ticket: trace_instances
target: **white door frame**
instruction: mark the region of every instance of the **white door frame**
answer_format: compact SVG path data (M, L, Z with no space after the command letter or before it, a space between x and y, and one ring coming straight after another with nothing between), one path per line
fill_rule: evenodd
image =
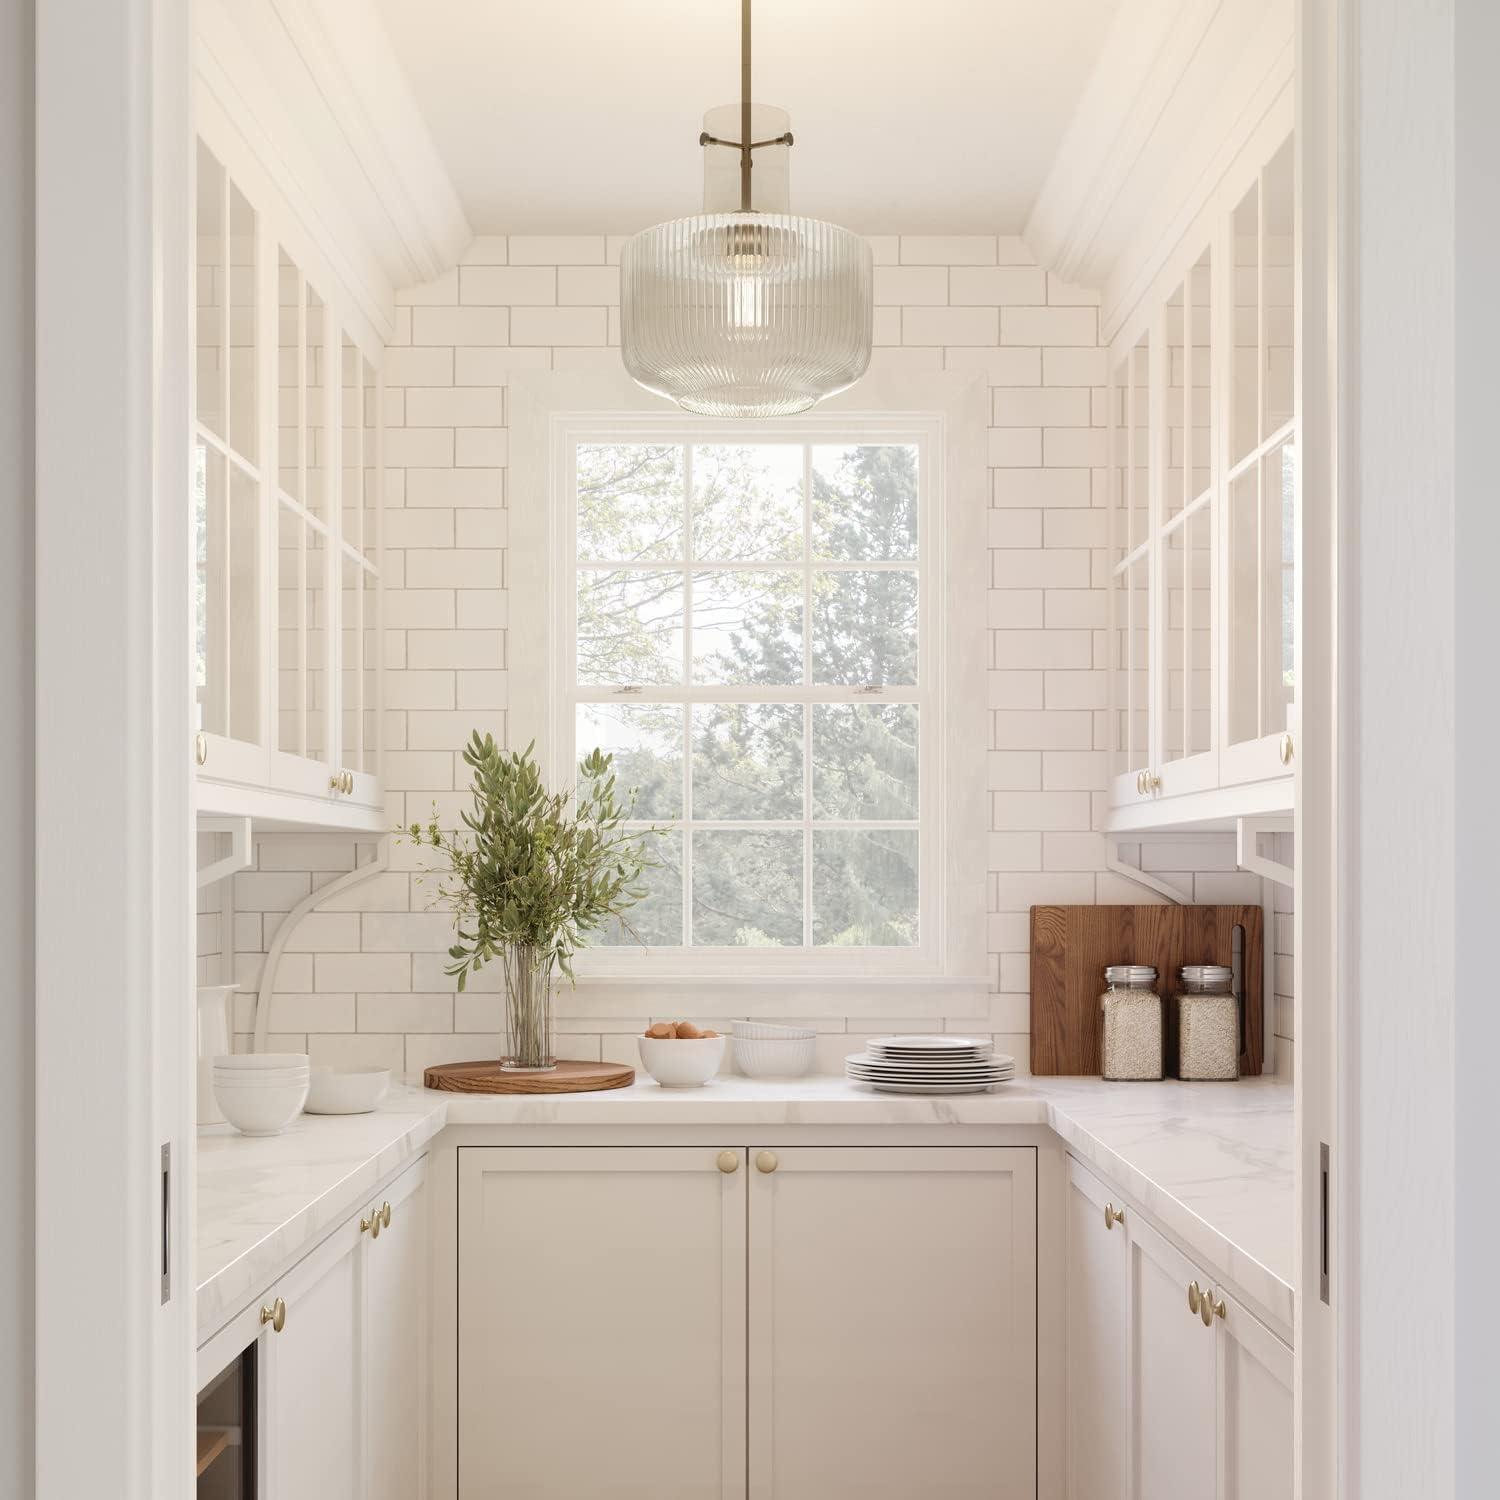
M36 1494L48 1500L101 1493L133 1500L177 1500L190 1494L194 1384L190 1199L194 1144L190 1056L193 937L188 495L190 0L48 0L36 8L36 1072ZM174 1195L162 1212L162 1148L170 1147ZM169 1233L170 1295L163 1301L163 1228Z

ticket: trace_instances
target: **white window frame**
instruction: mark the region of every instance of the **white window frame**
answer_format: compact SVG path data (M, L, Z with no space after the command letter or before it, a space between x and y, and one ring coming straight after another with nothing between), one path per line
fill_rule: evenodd
M574 463L579 442L917 442L922 454L922 502L919 513L919 685L915 694L870 695L868 701L919 701L919 943L911 948L609 948L580 953L576 966L581 991L602 987L620 996L694 982L771 987L784 1004L800 990L808 1001L853 989L908 1007L890 1014L952 1013L956 989L969 989L979 1010L990 987L985 948L987 813L984 766L988 741L985 678L987 664L986 395L982 382L942 372L921 380L868 378L855 391L801 417L763 422L718 422L691 417L640 391L621 374L543 374L517 379L512 388L511 557L527 563L511 570L509 741L518 748L534 738L548 783L563 786L572 779L575 703L594 694L574 687L575 586ZM761 688L716 688L668 693L690 701L760 701ZM798 689L800 701L867 701L846 689Z

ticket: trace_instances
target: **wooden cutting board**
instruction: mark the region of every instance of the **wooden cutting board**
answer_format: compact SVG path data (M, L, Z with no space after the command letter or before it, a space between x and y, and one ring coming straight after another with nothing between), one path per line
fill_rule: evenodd
M1107 965L1123 963L1151 964L1159 971L1158 991L1167 1003L1167 1074L1175 1072L1175 1014L1170 999L1178 987L1178 972L1185 963L1232 963L1235 927L1243 927L1240 1073L1243 1077L1261 1073L1263 1045L1263 912L1254 905L1155 905L1133 906L1035 906L1031 908L1031 1071L1038 1075L1099 1075L1101 1066L1099 997L1105 989L1103 970Z
M424 1070L424 1086L450 1092L529 1095L597 1091L628 1087L635 1079L634 1069L627 1065L566 1060L559 1060L551 1071L543 1072L521 1072L505 1071L498 1060L435 1065Z

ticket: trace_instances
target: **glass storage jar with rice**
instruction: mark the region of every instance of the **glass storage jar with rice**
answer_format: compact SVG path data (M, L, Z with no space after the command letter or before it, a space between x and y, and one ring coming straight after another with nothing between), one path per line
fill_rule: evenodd
M1110 965L1103 971L1107 987L1099 999L1102 1016L1102 1076L1107 1080L1160 1080L1164 1075L1163 1001L1156 991L1157 970L1152 965Z
M1176 998L1178 1055L1177 1075L1184 1080L1227 1081L1239 1078L1240 1032L1240 1007L1232 988L1233 971L1228 965L1184 965L1180 971L1180 984Z

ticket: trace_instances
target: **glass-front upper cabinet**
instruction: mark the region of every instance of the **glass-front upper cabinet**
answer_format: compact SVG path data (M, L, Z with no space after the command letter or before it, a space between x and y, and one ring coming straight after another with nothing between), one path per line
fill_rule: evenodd
M378 351L364 349L340 315L327 268L311 272L275 227L279 206L253 203L208 144L198 144L196 246L196 376L193 461L196 575L194 608L199 810L336 826L365 826L379 808L381 439Z
M1294 669L1297 500L1294 285L1295 201L1293 148L1290 139L1271 158L1233 211L1230 234L1233 262L1232 348L1225 518L1225 635L1221 781L1234 784L1275 775L1291 762L1297 725Z
M215 156L200 144L197 154L195 411L192 432L191 475L194 528L194 588L195 758L206 774L232 781L256 783L265 775L266 703L265 627L262 614L261 417L258 401L257 215Z
M1108 503L1111 509L1108 732L1112 806L1131 810L1128 823L1171 822L1172 798L1289 778L1296 730L1295 627L1297 511L1295 293L1296 208L1293 142L1286 136L1269 154L1243 160L1168 263L1155 290L1121 327L1110 354ZM1193 818L1233 815L1233 796L1193 806ZM1279 806L1276 793L1257 794L1256 812Z

